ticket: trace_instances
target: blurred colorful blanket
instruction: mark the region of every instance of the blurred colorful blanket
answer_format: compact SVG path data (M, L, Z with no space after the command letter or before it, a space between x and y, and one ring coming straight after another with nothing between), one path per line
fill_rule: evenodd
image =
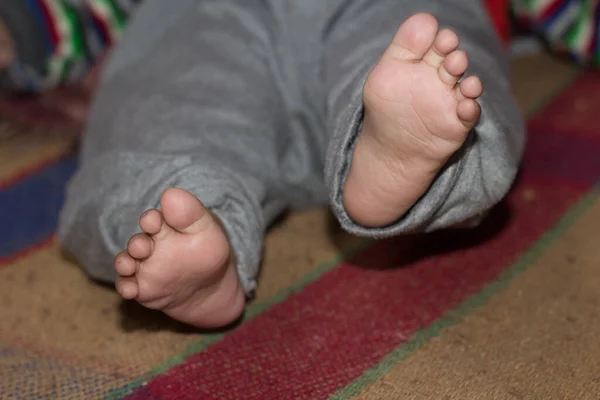
M131 302L122 302L110 288L90 283L67 254L63 253L53 238L65 184L76 167L73 138L63 134L60 125L0 123L0 399L323 399L567 399L597 399L600 392L600 245L600 203L596 186L600 172L600 76L577 71L541 55L515 61L515 94L529 117L529 137L522 175L509 196L479 228L370 243L341 233L325 209L292 215L269 234L260 288L241 326L225 332L195 332Z
M598 17L600 12L600 1L596 0L508 0L516 19L522 27L527 27L544 39L550 50L558 54L567 55L578 64L590 64L596 67L600 66L600 45L598 38L600 31L600 21ZM498 4L507 0L487 0L490 2Z

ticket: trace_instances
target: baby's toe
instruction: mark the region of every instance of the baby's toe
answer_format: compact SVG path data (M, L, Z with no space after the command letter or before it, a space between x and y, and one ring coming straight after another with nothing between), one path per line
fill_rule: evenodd
M197 197L182 189L176 188L170 188L163 193L160 202L164 218L167 226L181 233L190 233L190 234L202 232L215 225L213 217Z
M127 251L122 251L124 252L119 253L115 258L114 266L117 273L121 276L125 277L130 276L135 274L137 269L137 260L131 257Z
M466 128L471 129L475 126L480 115L481 111L480 105L475 100L471 99L464 99L459 102L457 106L457 114L459 118L463 124Z
M436 37L433 45L425 55L423 59L425 62L433 67L437 68L441 67L447 55L457 49L459 45L459 39L455 32L448 29L444 29L439 31Z
M128 243L127 250L130 256L136 259L141 260L148 258L152 253L154 243L151 238L144 234L136 234L130 239Z
M155 209L151 209L143 213L140 218L139 223L140 228L148 235L155 235L159 233L163 225L163 219L162 214L159 210Z
M456 89L456 95L459 100L466 99L476 99L482 95L483 91L483 86L481 80L476 76L470 76L465 78Z
M468 67L468 58L466 52L462 50L456 50L448 55L445 59L438 71L441 80L445 83L450 86L454 86L464 74Z
M129 300L133 299L137 297L139 293L139 289L136 277L132 276L133 277L120 277L116 282L115 287L117 291L124 299Z

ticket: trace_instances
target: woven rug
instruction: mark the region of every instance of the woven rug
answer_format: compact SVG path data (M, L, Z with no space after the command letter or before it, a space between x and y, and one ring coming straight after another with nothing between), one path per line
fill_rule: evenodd
M57 245L53 237L66 182L76 167L72 136L62 134L60 125L0 123L0 399L261 399L599 399L600 384L600 203L595 185L600 174L600 76L580 72L540 54L514 61L514 88L521 107L529 117L528 148L519 182L481 227L471 231L453 231L371 243L342 233L324 208L290 216L269 234L260 288L240 327L224 332L198 333L129 302L123 302L110 288L90 283L75 263Z

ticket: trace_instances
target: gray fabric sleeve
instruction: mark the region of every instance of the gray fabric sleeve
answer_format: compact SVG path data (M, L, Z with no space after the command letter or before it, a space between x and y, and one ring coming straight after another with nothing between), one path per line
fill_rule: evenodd
M525 143L524 123L511 92L507 60L487 14L480 2L465 0L427 0L418 5L405 1L388 2L377 10L356 17L355 26L367 26L367 38L369 30L380 30L370 35L372 40L370 48L358 47L356 51L349 53L350 43L345 48L344 43L351 40L353 28L347 28L343 39L333 49L333 58L342 60L330 68L332 77L345 76L344 80L332 79L330 102L334 118L332 128L333 135L329 145L325 175L334 212L344 229L358 235L381 237L417 231L431 231L455 225L466 220L476 221L504 197L515 179ZM358 225L351 220L342 204L342 191L349 169L354 146L361 129L363 116L362 87L368 73L389 42L395 30L404 19L420 11L430 12L437 17L441 28L447 27L456 31L461 40L461 47L469 53L470 66L467 75L476 74L481 78L486 91L480 99L482 115L478 125L470 134L463 147L450 160L426 192L401 219L385 228L368 228ZM354 60L367 60L353 65L347 62L349 56ZM371 18L370 23L359 18ZM377 18L378 23L374 24L372 18Z
M197 157L183 156L163 156L141 151L115 151L96 158L81 169L69 185L66 207L62 211L58 235L63 245L74 254L90 277L101 282L114 282L117 276L112 265L115 255L124 249L128 240L134 233L139 232L138 223L139 217L145 209L159 208L160 194L169 187L183 188L196 196L219 217L225 227L236 256L240 278L248 295L255 291L257 270L260 261L264 231L264 210L257 198L263 187L262 183L251 179L243 174L226 169L219 159L208 160L206 153Z
M64 246L72 252L92 278L109 282L114 281L113 257L124 249L130 236L139 231L138 218L145 209L158 207L161 193L169 187L181 188L195 195L222 220L237 259L238 273L247 294L251 295L256 285L265 228L286 206L280 183L277 150L287 138L280 131L285 115L281 99L271 77L266 41L269 36L263 31L269 27L260 8L251 11L228 3L184 1L169 4L159 0L147 0L141 7L111 59L84 137L80 168L69 185L65 206L61 214L59 236ZM152 23L169 12L173 17L157 25Z

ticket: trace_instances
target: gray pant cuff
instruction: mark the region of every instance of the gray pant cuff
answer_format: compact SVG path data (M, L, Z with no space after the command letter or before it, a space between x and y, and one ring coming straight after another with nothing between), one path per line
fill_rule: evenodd
M83 193L84 188L93 177L81 171L71 184L71 191L83 192L78 196L72 193L69 201L61 214L58 235L64 246L73 253L91 278L106 282L114 282L116 275L112 266L113 257L124 248L130 236L139 231L138 223L140 213L149 208L158 208L161 193L169 187L178 187L188 191L198 197L204 205L218 216L224 225L237 261L238 274L247 295L251 296L255 290L264 234L264 218L260 202L251 182L243 176L228 170L218 162L191 163L171 171L161 179L160 172L164 167L155 159L155 168L149 162L134 181L114 184L110 193L100 191L93 193ZM126 164L122 158L102 160L127 169ZM177 163L171 159L171 166Z
M265 226L262 209L259 204L254 203L251 196L239 189L241 183L229 180L230 187L226 184L219 186L220 191L225 188L223 201L216 204L204 203L219 218L224 227L235 257L238 275L247 297L253 297L257 286L257 277L262 256Z
M330 145L326 171L326 178L330 193L330 200L333 212L344 230L356 235L377 238L383 238L405 233L433 230L436 226L435 220L437 211L442 207L462 167L460 152L453 157L440 173L427 192L398 220L388 226L379 228L371 228L359 225L350 218L343 204L343 188L349 172L355 145L362 128L362 124L364 116L364 107L361 101L354 100L342 114Z

